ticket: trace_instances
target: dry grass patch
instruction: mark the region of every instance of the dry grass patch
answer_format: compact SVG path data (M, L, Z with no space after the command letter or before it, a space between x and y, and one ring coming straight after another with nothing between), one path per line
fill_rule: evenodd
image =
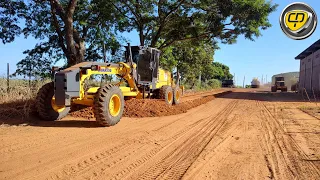
M297 108L304 112L318 119L320 119L320 107L316 105L314 106L301 106Z
M51 80L37 81L31 81L30 86L28 80L12 79L10 80L9 93L7 90L7 80L4 78L0 78L0 123L6 120L11 119L19 119L23 120L29 117L35 111L34 104L34 99L40 87L46 83Z

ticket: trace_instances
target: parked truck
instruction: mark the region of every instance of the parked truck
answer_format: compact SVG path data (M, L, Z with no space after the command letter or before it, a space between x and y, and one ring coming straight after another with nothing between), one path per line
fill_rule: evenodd
M285 84L284 77L275 77L275 82L273 86L272 84L271 91L273 92L277 92L277 90L281 90L281 92L286 92L287 90L287 86Z
M251 88L259 88L260 87L260 83L258 79L256 78L254 78L251 83Z
M232 80L222 80L222 87L227 87L232 88L236 87L234 85L234 81Z

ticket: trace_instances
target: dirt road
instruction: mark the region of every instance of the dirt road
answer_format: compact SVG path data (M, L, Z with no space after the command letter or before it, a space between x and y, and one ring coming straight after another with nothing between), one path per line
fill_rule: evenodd
M207 103L192 109L185 113L171 116L146 118L122 118L119 124L108 128L98 127L94 121L69 118L55 122L48 122L25 126L0 126L0 179L123 179L287 179L320 179L320 120L301 111L295 107L305 104L299 101L295 94L285 93L249 92L253 90L236 90L235 92L215 99Z

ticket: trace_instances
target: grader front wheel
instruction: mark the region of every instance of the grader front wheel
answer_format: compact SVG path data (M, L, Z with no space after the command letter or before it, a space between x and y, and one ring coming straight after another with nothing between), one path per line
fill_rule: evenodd
M70 107L63 106L59 106L55 104L54 91L54 82L49 82L40 88L38 93L36 97L36 109L41 119L47 121L52 121L60 119L64 117L69 113L70 109Z
M119 87L112 85L106 85L105 87L101 87L96 94L94 101L94 114L97 122L103 126L107 126L106 127L115 125L119 122L122 116L124 108L124 98L122 93Z

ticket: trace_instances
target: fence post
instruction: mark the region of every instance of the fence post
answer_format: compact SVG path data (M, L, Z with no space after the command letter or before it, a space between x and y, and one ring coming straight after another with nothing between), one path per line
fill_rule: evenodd
M317 105L317 101L313 87L312 86L312 90L315 101L316 107Z
M7 92L8 94L10 90L9 89L9 73L10 75L9 68L9 63L7 63Z
M306 90L306 88L304 88L306 95L310 103L311 103L311 101L308 94Z

